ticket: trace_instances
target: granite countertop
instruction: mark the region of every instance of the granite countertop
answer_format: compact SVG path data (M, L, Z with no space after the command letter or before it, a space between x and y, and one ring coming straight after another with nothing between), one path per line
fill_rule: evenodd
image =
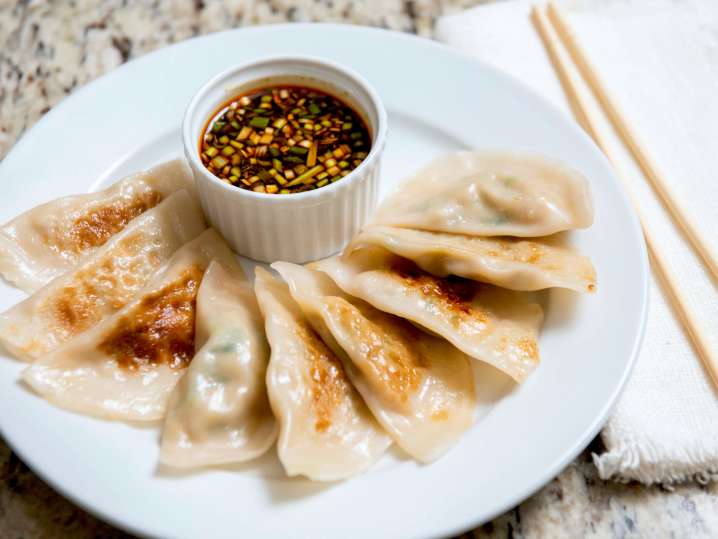
M469 0L331 0L323 1L301 0L193 0L134 1L130 0L1 0L0 5L0 160L29 127L73 90L125 62L142 54L196 35L246 25L293 21L335 21L380 26L430 37L436 17L480 2ZM626 485L599 480L589 454L602 450L597 439L581 456L538 493L504 515L470 533L465 537L619 537L710 537L718 534L718 485L686 485L668 491L659 486ZM0 538L61 537L129 537L71 504L34 475L0 439Z

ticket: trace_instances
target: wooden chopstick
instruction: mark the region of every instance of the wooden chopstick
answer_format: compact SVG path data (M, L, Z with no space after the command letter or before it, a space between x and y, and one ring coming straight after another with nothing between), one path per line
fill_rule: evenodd
M576 34L572 29L563 10L550 1L548 7L548 17L553 24L559 37L612 123L638 164L676 223L683 232L715 280L718 280L718 255L707 245L695 223L680 205L666 177L660 170L655 160L630 123L585 51Z
M531 17L535 27L545 47L569 103L571 109L578 122L593 139L601 149L605 151L600 141L598 132L594 125L581 96L577 91L571 76L565 67L565 60L561 57L560 47L541 8L535 5L531 8Z
M711 347L707 334L701 327L696 317L688 305L677 284L678 280L668 265L665 257L661 252L646 223L628 185L625 174L618 165L617 160L597 128L596 120L579 91L575 77L568 68L567 64L569 60L561 55L560 44L554 34L546 17L541 8L534 6L531 13L532 20L544 44L573 111L579 111L576 115L578 121L607 157L630 197L641 224L654 271L661 283L671 304L675 310L716 388L718 389L718 355Z

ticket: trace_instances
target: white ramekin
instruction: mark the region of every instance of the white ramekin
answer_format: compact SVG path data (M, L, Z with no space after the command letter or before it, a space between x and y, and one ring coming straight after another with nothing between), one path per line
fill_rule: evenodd
M376 92L365 79L356 73L331 61L307 56L273 56L237 66L217 75L203 86L192 99L186 111L182 127L184 150L194 175L203 208L209 221L225 238L237 253L259 261L270 262L281 260L301 263L322 258L340 251L358 231L373 211L377 201L380 157L385 145L387 122L386 112ZM356 169L339 181L312 191L286 195L258 193L234 187L218 179L203 166L199 153L199 141L207 121L220 107L238 94L274 84L297 84L326 91L349 103L363 118L371 131L372 147L367 157Z

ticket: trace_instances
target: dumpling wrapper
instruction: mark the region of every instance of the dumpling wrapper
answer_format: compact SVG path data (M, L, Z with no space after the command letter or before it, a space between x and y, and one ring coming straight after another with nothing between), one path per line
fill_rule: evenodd
M268 401L265 380L270 351L264 332L263 319L259 310L252 285L244 277L227 270L217 262L212 262L206 272L198 291L195 333L195 346L197 351L186 372L171 394L162 434L160 460L163 464L184 468L242 462L258 457L267 451L277 438L277 425Z
M136 217L158 204L174 192L185 189L194 196L196 192L189 169L183 160L177 159L129 176L99 192L64 197L40 205L27 211L0 227L0 275L26 292L33 292L60 275L76 266L81 259L98 249Z
M441 156L401 183L379 208L372 224L481 236L508 236L531 237L545 236L562 231L591 226L593 219L592 203L587 180L579 173L558 162L537 156L506 152L464 151Z
M266 381L271 405L280 426L277 448L279 458L289 476L303 475L315 481L332 481L346 479L366 471L382 456L391 444L391 439L377 423L347 377L341 362L314 331L298 306L291 297L287 286L259 266L256 270L255 288L260 308L264 314L266 332L271 348L271 354Z
M326 275L308 268L284 262L277 262L272 265L289 284L293 296L324 340L342 359L349 377L378 421L406 453L422 462L431 462L449 450L475 421L477 406L473 373L469 359L445 340L425 333L406 321L378 310L363 302L346 296Z
M342 257L334 257L314 263L310 266L328 274L344 291L369 303L378 309L406 319L444 338L471 357L493 365L520 383L539 364L538 333L543 320L543 309L533 301L530 293L513 291L457 277L438 277L423 271L411 262L379 248L367 248Z
M242 273L232 252L221 237L212 229L208 229L195 239L178 250L131 302L106 319L35 362L23 372L23 378L37 393L56 405L77 412L102 418L136 421L150 421L164 417L169 395L185 371L195 352L194 340L196 295L206 269L214 258L237 273Z
M48 353L73 337L87 330L125 305L141 290L157 269L163 265L177 249L200 234L205 228L203 215L194 197L183 190L173 194L157 206L138 217L75 268L56 278L31 296L0 315L0 342L19 359L31 361Z
M512 237L479 237L394 227L378 226L365 229L352 242L345 252L350 253L369 246L378 246L414 262L425 271L443 277L454 275L492 284L513 290L532 291L555 287L566 288L581 292L594 292L596 288L596 273L591 261L569 245L561 235L528 239Z

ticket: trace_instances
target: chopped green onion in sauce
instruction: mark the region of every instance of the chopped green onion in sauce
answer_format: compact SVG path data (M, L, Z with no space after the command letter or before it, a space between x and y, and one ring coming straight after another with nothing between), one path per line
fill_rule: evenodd
M340 180L361 164L371 149L370 133L361 117L349 106L334 96L312 88L296 86L277 86L257 90L238 96L215 113L208 123L200 142L200 156L205 167L222 181L243 189L269 194L294 194L320 188Z

